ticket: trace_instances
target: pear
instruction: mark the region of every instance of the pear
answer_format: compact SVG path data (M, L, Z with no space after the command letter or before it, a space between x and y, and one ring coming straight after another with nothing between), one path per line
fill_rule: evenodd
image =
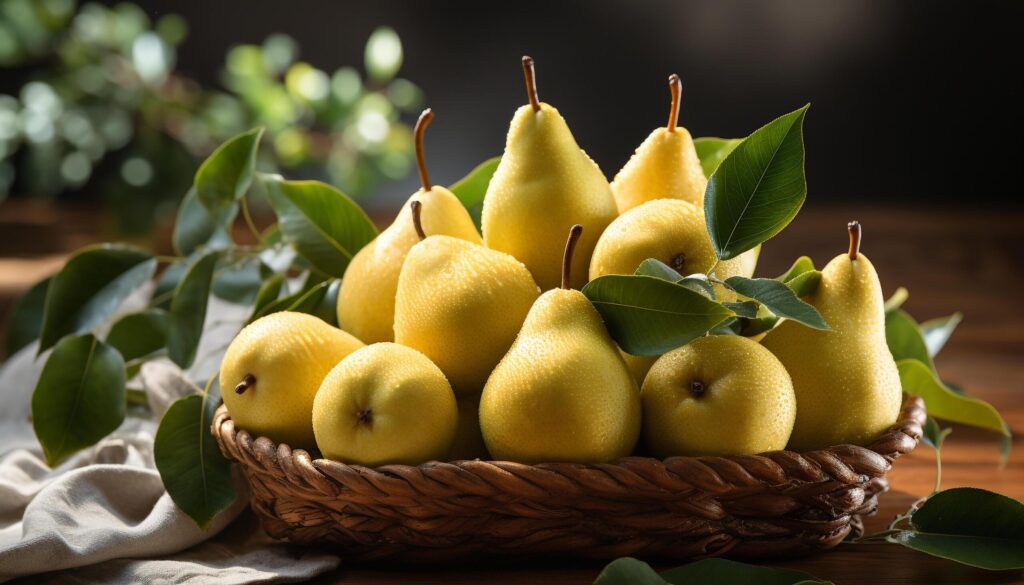
M638 388L642 386L645 379L649 371L658 358L658 356L637 356L627 353L620 348L620 352L622 356L637 384Z
M471 395L457 397L458 413L458 420L455 437L444 460L450 461L481 459L487 459L488 455L481 431L479 420L479 413L480 393Z
M611 186L620 214L650 200L664 198L681 199L702 207L707 182L691 136L687 129L677 125L680 105L681 83L678 75L674 74L668 78L672 98L667 126L656 128L637 149L632 157L613 179Z
M599 235L618 214L614 197L602 171L578 146L565 121L555 108L538 100L534 81L533 60L523 56L523 65L530 103L516 112L510 125L504 154L488 187L482 208L482 230L486 246L510 254L525 264L544 291L559 286L561 268L558 262L566 231L576 222L587 227L578 247L584 267L589 261ZM576 271L572 285L578 287L586 282L586 271Z
M869 443L896 421L902 400L901 385L897 367L886 343L882 292L876 271L867 257L859 252L861 233L860 223L851 222L848 227L850 238L850 250L834 258L823 270L819 286L806 300L818 309L832 330L820 331L786 320L767 334L762 342L785 366L793 380L798 407L790 448L801 451L848 443L862 445Z
M751 454L783 449L790 437L798 410L792 381L784 366L773 354L756 342L740 336L716 335L701 338L661 356L649 371L642 388L644 439L653 453L661 458L679 455L732 455Z
M482 394L479 413L482 432L488 450L494 458L528 463L551 462L607 462L631 454L639 435L641 419L640 396L634 379L596 309L580 291L568 288L571 281L569 266L573 248L582 228L578 225L572 228L563 261L562 288L551 290L540 296L531 309L515 342L488 379Z
M455 435L458 415L455 397L443 373L427 357L412 349L394 343L382 342L359 349L340 362L324 379L313 404L312 425L318 448L325 457L344 462L370 466L393 464L417 465L442 458L450 448Z
M479 394L493 369L509 349L540 290L525 266L510 255L450 236L421 234L425 238L410 250L400 273L396 295L394 329L396 342L418 350L429 358L444 372L455 391L461 395ZM427 206L412 202L413 224L422 231L419 219Z
M347 268L338 293L337 310L339 326L367 343L394 340L393 329L395 298L400 271L408 252L419 240L413 224L408 205L404 205L393 223L357 253ZM423 226L433 234L443 234L481 245L482 240L469 213L453 193L446 188L434 185L430 182L424 159L423 135L434 114L428 108L421 115L414 130L417 164L422 187L406 203L418 201L427 205L421 221Z
M363 345L357 338L308 314L292 312L279 312L262 317L247 326L231 341L221 365L220 380L223 400L235 424L256 436L265 436L275 441L286 443L295 448L310 448L314 446L314 436L310 422L315 394L325 376L337 363Z

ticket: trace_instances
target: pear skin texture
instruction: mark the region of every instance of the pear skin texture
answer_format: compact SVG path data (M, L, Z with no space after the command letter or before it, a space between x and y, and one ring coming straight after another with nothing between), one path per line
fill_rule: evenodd
M443 374L430 360L415 350L392 343L385 342L367 346L353 353L334 368L324 379L313 404L312 425L318 447L325 458L372 467L390 464L416 465L443 458L450 448L455 436L458 416L455 396Z
M642 388L644 439L652 452L662 458L680 455L731 455L752 454L783 449L789 440L797 413L797 401L792 382L782 363L757 342L739 336L718 335L701 338L661 356L648 373ZM703 384L703 394L695 395L690 389L695 380Z
M560 285L562 254L570 228L578 222L584 229L574 254L580 266L587 266L600 234L619 215L615 200L603 172L578 146L566 123L556 109L547 104L541 104L541 110L535 113L529 105L521 107L512 119L503 156L487 190L482 211L482 228L484 240L488 247L510 254L525 264L543 291ZM586 284L586 273L581 270L573 273L572 286L577 288Z
M791 375L796 393L798 409L795 427L789 445L791 449L802 451L842 444L866 445L897 421L902 399L901 384L897 368L885 339L883 298L878 276L868 258L861 253L855 261L845 253L835 258L823 269L821 281L816 291L805 299L817 308L832 330L818 331L791 321L783 322L764 337L762 344L780 359Z
M292 312L279 312L262 317L244 328L229 345L221 365L220 382L223 400L236 426L258 436L265 436L277 442L287 443L294 448L311 448L315 445L311 419L314 397L325 376L341 360L364 345L361 341L311 315ZM240 395L233 390L248 373L255 378L255 384Z
M456 196L443 187L435 186L429 191L419 190L403 205L394 222L357 253L347 268L339 290L337 309L339 326L366 343L394 340L393 325L396 293L400 271L408 251L420 241L413 224L409 203L417 200L422 203L421 224L427 235L444 234L478 244L483 243L471 217Z
M690 133L684 127L676 127L674 131L661 127L653 131L614 178L611 185L620 214L651 200L665 198L681 199L702 207L707 182Z
M640 396L633 377L592 304L578 290L556 289L544 293L533 306L516 341L489 378L482 394L480 406L480 424L488 451L497 459L524 463L559 462L597 463L611 461L630 454L638 441L641 419Z
M511 346L540 291L526 267L510 255L449 236L430 236L412 248L401 271L396 298L394 331L396 342L420 351L434 362L445 374L455 391L460 394L479 394L491 372Z
M479 414L480 394L457 397L458 415L458 422L454 440L445 458L446 461L485 459L489 458L480 427Z

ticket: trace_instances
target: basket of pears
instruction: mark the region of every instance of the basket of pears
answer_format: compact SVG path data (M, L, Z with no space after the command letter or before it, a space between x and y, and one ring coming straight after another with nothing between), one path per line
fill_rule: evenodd
M335 544L347 559L431 561L481 555L687 558L718 556L761 558L827 549L861 530L861 516L874 512L893 460L916 447L925 418L922 401L902 394L898 369L886 344L881 286L871 262L860 252L861 226L851 221L833 260L819 272L804 258L780 279L752 279L761 245L790 221L804 200L802 109L776 120L737 144L726 144L714 171L705 168L689 132L678 124L680 81L672 75L669 121L650 135L611 183L577 144L559 111L538 99L532 59L522 60L529 101L511 121L505 151L485 191L479 228L453 191L431 183L424 160L423 134L434 114L425 110L414 133L421 186L390 225L354 256L344 274L337 300L338 328L307 314L286 311L267 315L246 326L229 346L219 373L224 402L212 423L223 454L239 463L251 488L251 502L270 535L303 544Z

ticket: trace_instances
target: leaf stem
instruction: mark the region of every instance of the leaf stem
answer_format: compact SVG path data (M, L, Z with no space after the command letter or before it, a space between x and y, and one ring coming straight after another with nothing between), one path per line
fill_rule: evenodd
M721 260L716 257L716 259L712 266L709 269L706 274L706 276L710 277L719 264Z
M263 235L256 226L251 214L247 196L240 199L240 205L245 223L252 234L260 244L264 243Z

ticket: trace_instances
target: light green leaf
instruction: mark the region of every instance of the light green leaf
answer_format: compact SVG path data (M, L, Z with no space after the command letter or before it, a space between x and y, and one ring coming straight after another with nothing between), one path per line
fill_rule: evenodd
M906 312L901 309L895 309L885 314L885 329L887 344L895 360L911 359L920 361L934 371L934 365L916 321Z
M161 419L154 442L154 460L166 490L177 506L196 522L200 528L206 529L215 516L229 507L237 497L231 478L231 463L222 455L210 430L214 413L218 405L219 396L212 392L208 395L194 395L183 397L172 404Z
M395 30L389 27L383 26L374 30L367 42L365 49L365 61L366 69L371 78L380 82L388 81L400 70L403 59L403 53L401 41Z
M946 437L952 432L952 428L941 428L936 419L929 415L923 428L922 441L937 450L939 450Z
M38 338L41 330L47 290L52 277L48 277L33 285L28 291L19 298L12 308L7 325L6 344L6 353L8 357L12 355Z
M785 273L777 277L776 280L784 283L788 282L805 273L815 271L815 267L811 258L807 256L800 256Z
M716 255L723 260L735 257L767 240L782 230L795 216L805 200L807 188L804 167L803 122L809 104L766 125L743 140L724 160L709 180L705 194L706 223Z
M703 335L733 315L730 310L685 286L649 276L621 275L606 275L591 281L582 290L601 314L612 336L622 349L633 355L660 355Z
M231 245L230 228L238 212L238 204L233 201L229 204L219 207L216 212L210 212L199 200L194 186L186 194L179 207L173 233L173 247L179 255L188 256L203 246L212 249L224 249Z
M170 309L168 335L168 354L171 360L183 369L189 368L194 361L200 338L202 334L215 266L219 258L219 252L209 252L197 260L188 270L176 288Z
M377 229L365 212L353 201L337 189L317 181L286 181L269 176L263 183L279 219L279 224L284 237L293 244L297 251L319 270L332 276L341 277L352 258L364 246L376 237Z
M704 173L706 177L711 177L720 165L723 160L742 142L742 139L726 139L715 137L702 137L694 140L694 145Z
M910 517L911 530L905 530L886 537L890 541L930 555L989 570L1024 569L1024 504L1009 497L982 489L965 487L944 490L931 495Z
M50 347L66 334L85 332L98 325L110 316L128 296L150 279L155 271L156 261L151 254L140 249L123 245L103 244L84 248L73 255L48 286L40 338L40 353Z
M125 385L125 363L117 350L99 341L91 334L62 337L46 361L32 397L32 420L35 433L43 449L48 465L53 467L75 452L94 444L117 428L124 420L126 408Z
M247 193L252 182L256 157L263 128L256 128L231 138L215 150L202 164L195 174L194 187L199 202L213 213L214 218L222 218L223 208L228 207Z
M450 189L467 209L472 209L482 204L487 189L491 179L502 157L498 156L484 161L477 166L467 175L455 183L451 185Z
M821 280L822 275L821 271L816 270L812 270L800 274L793 278L785 282L786 286L790 288L797 297L804 297L813 293L816 291Z
M777 316L789 319L819 330L829 330L828 325L816 308L798 298L791 288L775 279L763 278L755 279L735 276L728 278L725 282L727 286L741 295L755 300L761 303Z
M988 403L979 399L953 392L938 380L929 366L917 360L911 359L901 359L897 363L904 393L920 396L925 401L928 414L940 419L982 428L1006 435L1010 434L1009 429L998 412Z
M929 356L933 358L939 353L963 318L962 313L958 312L947 317L932 319L924 322L919 325Z
M885 301L884 306L885 313L889 313L898 309L905 303L909 296L908 290L904 287L899 287L890 298Z

